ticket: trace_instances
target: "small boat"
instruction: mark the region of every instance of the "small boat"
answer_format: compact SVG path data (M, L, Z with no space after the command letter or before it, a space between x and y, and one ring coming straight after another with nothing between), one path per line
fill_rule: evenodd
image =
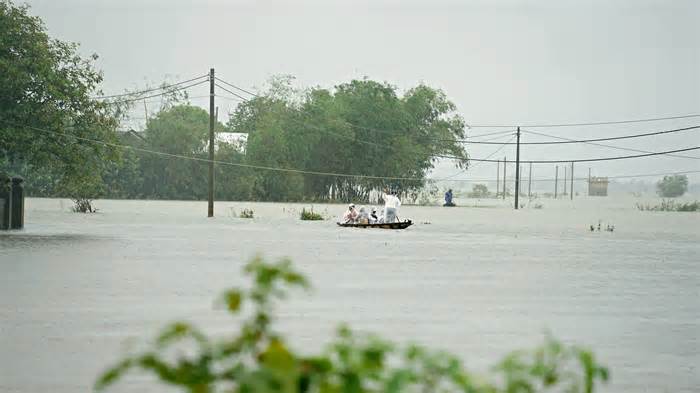
M369 228L392 229L406 229L414 223L410 220L404 220L406 221L390 223L370 224L348 223L342 223L338 222L337 225L342 227L365 228Z

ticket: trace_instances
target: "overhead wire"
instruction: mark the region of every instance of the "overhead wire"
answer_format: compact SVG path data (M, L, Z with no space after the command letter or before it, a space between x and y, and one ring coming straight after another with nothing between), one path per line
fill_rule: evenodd
M163 152L126 145L119 144L75 135L63 132L55 131L37 127L25 125L19 125L6 121L0 120L0 122L16 127L23 128L39 132L54 134L111 147L126 149L157 155L165 157L178 158L208 163L213 162L217 164L255 169L316 175L342 177L366 178L373 179L396 180L405 180L420 181L429 179L414 177L400 177L380 176L314 171L296 169L294 168L284 168L247 164L208 159ZM610 176L607 178L622 178L645 177L682 174L700 173L700 170L689 170L664 173L633 175ZM492 179L459 179L454 181L492 181ZM554 181L554 179L533 179L533 181ZM573 180L586 180L586 178L576 178ZM443 181L441 178L435 181Z
M468 139L470 139L488 136L497 135L508 134L516 130L511 131L500 131L491 133L487 133L476 135L468 136L464 139L458 139L454 140L446 139L431 138L432 140L449 141L465 141ZM345 121L345 124L352 128L384 133L391 134L396 134L398 130L386 130L358 125ZM215 79L233 88L241 91L251 95L255 97L261 97L259 94L253 93L234 84L226 81L218 77L215 78ZM244 100L248 100L239 95L230 91L219 85L217 86L230 93ZM471 141L468 143L480 143L475 141Z
M609 161L613 160L630 159L651 156L666 155L679 152L695 150L700 149L700 147L694 147L692 148L680 149L662 152L645 152L642 154L626 156L606 157L585 159L567 160L521 160L520 163L560 163L583 162ZM383 145L368 141L358 140L352 137L330 132L326 129L321 129L316 126L312 127L344 138L351 139L357 143L360 143L387 148L391 146ZM434 154L429 154L425 153L426 156L443 158L464 160L464 158L450 155ZM504 162L499 160L491 160L487 158L480 159L470 158L468 159L477 162ZM226 91L240 97L238 94L233 93L229 90L217 85ZM661 131L664 132L676 132L680 130ZM367 127L361 127L359 128L372 129ZM309 126L308 124L304 124L304 126ZM507 162L515 162L513 161L504 161ZM700 126L695 127L700 129ZM491 142L495 144L496 142Z
M683 152L688 151L699 150L700 146L686 148L657 152L653 152L642 154L623 156L603 157L583 159L552 160L520 160L519 163L531 163L535 164L550 163L569 163L586 162L609 161L638 158L644 157L666 155L673 153ZM502 160L470 159L470 160L488 162L505 162ZM436 157L452 159L462 159L458 157L446 155L436 155ZM505 163L515 163L518 161L506 160Z
M218 77L215 77L216 80L225 84L230 87L238 90L242 92L246 93L255 97L260 97L258 94L254 93L235 85L222 79Z
M234 96L243 101L248 101L248 99L244 97L220 85L215 83L215 86Z
M188 83L204 78L208 78L208 75L203 75L197 77L171 84L158 86L158 87L148 89L134 92L130 92L118 94L98 96L92 97L94 99L105 99L121 97L126 96L131 96L138 95L155 91L168 89L168 88Z
M556 136L538 132L532 131L520 130L523 132L530 134L542 136L562 140L562 141L557 143L582 143L590 145L603 147L620 150L627 151L642 153L654 153L650 151L624 147L610 145L591 142L583 140L575 140L563 137ZM682 155L666 154L671 157L700 160L700 157L688 156ZM688 128L682 130L692 129L696 129L700 128L700 126L697 126ZM620 137L615 139L621 139Z
M650 122L672 120L692 118L700 117L700 114L690 114L684 115L638 119L610 121L589 122L571 123L533 124L510 124L506 125L484 124L469 124L469 128L510 128L514 127L537 128L587 126L609 125L620 124L628 124L646 122Z
M106 101L105 104L112 105L116 104L132 102L141 101L151 98L162 96L180 91L189 89L203 84L209 82L206 80L205 80L185 86L179 87L174 88L160 93L147 96L114 101Z
M464 170L460 170L460 171L454 174L447 177L436 180L437 181L446 181L453 178L469 169L473 170L474 169L480 165L485 161L480 161ZM508 142L509 142L513 140L516 136L512 136L509 140L509 141L504 143L494 151L485 157L484 158L484 159L488 159L490 158L499 152L504 148L510 144Z

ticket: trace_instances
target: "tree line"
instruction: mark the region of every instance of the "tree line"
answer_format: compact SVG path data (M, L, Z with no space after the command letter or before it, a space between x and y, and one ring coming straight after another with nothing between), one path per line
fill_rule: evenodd
M189 103L186 94L169 92L164 105L148 119L143 132L118 132L118 126L128 117L130 102L98 99L103 75L95 66L96 54L85 59L78 54L76 45L49 38L42 20L29 14L27 6L16 6L8 0L0 0L0 155L0 172L24 176L28 196L94 198L203 199L207 198L207 151L209 116L206 111ZM222 200L297 201L368 201L375 191L390 187L404 195L417 194L440 155L454 157L458 166L465 167L469 157L459 140L465 137L465 124L453 104L441 90L422 84L401 93L396 86L368 79L354 80L328 88L316 87L300 91L292 88L291 77L272 78L269 88L241 103L232 111L226 124L216 123L216 131L248 134L245 146L218 141L215 157L217 161L238 165L216 164L216 198ZM137 93L125 98L139 99ZM268 170L260 167L294 170Z

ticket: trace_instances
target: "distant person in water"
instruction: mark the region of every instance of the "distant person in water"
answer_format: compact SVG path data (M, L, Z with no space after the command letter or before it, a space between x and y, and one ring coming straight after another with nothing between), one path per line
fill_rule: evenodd
M444 206L454 206L453 199L453 194L451 189L449 189L445 194L444 200L445 198L445 202Z
M397 220L397 216L398 210L401 205L401 201L396 195L396 191L392 190L392 191L385 190L383 197L385 202L384 217L384 223L393 223Z
M350 223L355 223L358 217L358 213L355 209L355 205L353 204L349 204L348 209L344 214L343 217L343 223L347 224Z

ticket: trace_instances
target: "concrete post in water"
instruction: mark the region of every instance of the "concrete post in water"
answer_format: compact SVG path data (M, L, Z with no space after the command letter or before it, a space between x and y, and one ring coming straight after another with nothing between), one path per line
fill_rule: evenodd
M210 71L210 97L209 120L209 162L208 185L208 217L214 217L214 136L215 114L215 71L213 67Z
M566 192L567 184L567 170L566 166L563 167L564 171L563 191L562 195L564 196L568 193Z
M528 190L528 198L531 198L531 193L532 175L532 162L530 162L529 166L529 170L528 175L529 173Z
M558 166L556 166L555 169L555 175L554 194L554 198L557 199L558 191Z
M516 170L515 177L516 175L515 184L515 194L514 203L516 211L519 208L518 203L519 205L520 182L520 127L517 127L517 131L516 154L516 165L515 172Z
M591 169L589 166L588 176L588 180L587 195L591 195L590 185L591 183Z
M500 161L497 161L497 171L496 190L496 199L498 196L500 184Z
M504 201L506 197L506 165L507 161L505 156L503 162L504 162L503 169L503 190L502 197Z
M574 172L573 174L574 168L574 162L571 162L571 170L570 174L571 180L570 195L570 199L573 200L574 188Z
M12 198L12 187L11 178L4 173L0 173L0 230L9 230L11 226Z
M11 203L11 220L10 229L22 229L24 225L24 187L23 185L24 179L18 176L12 178Z

